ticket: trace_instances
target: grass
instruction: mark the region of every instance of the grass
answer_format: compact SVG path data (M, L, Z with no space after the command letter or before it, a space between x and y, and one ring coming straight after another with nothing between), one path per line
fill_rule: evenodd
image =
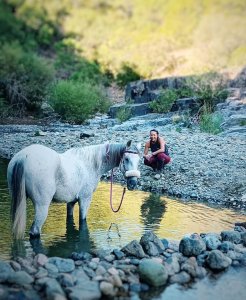
M221 132L222 132L221 125L223 121L223 118L221 114L217 113L212 113L214 114L204 114L201 116L200 123L200 128L202 132L206 132L211 134L215 134L215 135Z

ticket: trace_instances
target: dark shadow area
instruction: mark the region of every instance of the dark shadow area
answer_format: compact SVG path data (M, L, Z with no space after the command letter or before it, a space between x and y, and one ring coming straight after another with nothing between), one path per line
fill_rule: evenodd
M150 225L153 230L157 230L159 227L159 225L164 216L166 209L166 201L162 200L160 195L152 193L144 200L142 205L141 208L141 215L142 221L144 225L149 227Z

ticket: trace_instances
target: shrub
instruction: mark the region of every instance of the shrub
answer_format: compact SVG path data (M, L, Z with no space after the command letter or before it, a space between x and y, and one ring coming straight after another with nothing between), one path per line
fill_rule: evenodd
M222 115L217 113L207 114L205 113L201 115L200 122L200 127L201 131L213 134L217 134L221 132L222 131L221 126L223 119Z
M60 114L63 119L67 121L81 124L87 119L94 115L97 112L106 112L109 106L109 102L98 87L96 87L87 82L81 83L76 82L72 81L67 81L61 80L56 83L51 89L50 94L50 104L58 114Z
M48 85L53 80L54 72L53 68L48 63L46 60L32 53L24 51L18 43L2 44L2 50L0 53L0 65L1 91L8 103L10 105L21 114L26 110L34 110L39 108L46 95Z
M172 105L174 102L178 97L176 90L168 89L167 90L163 90L157 100L152 101L150 104L150 108L151 108L153 112L159 113L163 113L167 112L171 109Z
M129 107L126 105L124 106L117 111L116 116L116 117L121 123L126 121L131 118L131 111L130 107Z

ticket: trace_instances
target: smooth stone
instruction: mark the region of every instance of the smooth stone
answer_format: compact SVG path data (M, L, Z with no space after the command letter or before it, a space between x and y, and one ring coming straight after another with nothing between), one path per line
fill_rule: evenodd
M75 269L75 265L73 260L71 259L66 259L58 257L52 257L48 259L48 263L50 263L56 266L59 272L71 272Z
M203 240L200 236L196 234L193 234L189 237L184 237L180 242L179 246L179 250L183 255L188 256L197 256L200 254L205 250L206 250L206 245Z
M236 244L240 243L241 239L241 234L239 232L235 231L222 231L221 234L222 240L225 241L229 241Z
M0 283L2 282L6 282L11 275L15 273L14 271L8 263L0 260Z
M169 282L170 283L186 284L186 283L190 282L191 279L190 275L186 272L185 271L181 271L181 272L170 277Z
M145 282L151 285L156 287L161 286L166 284L168 277L168 273L164 266L161 264L156 262L151 259L143 259L140 263L138 269L140 278Z
M29 284L34 282L34 281L33 277L28 274L27 272L23 271L18 271L13 273L12 273L10 277L8 278L8 282L11 283L21 285L21 286Z
M123 252L128 256L134 256L138 258L142 258L146 257L146 255L142 247L138 241L134 240L133 240L120 250Z
M117 291L114 288L113 284L109 282L103 281L100 284L100 289L103 295L107 296L108 297L113 297L115 296Z
M120 260L125 256L124 252L121 251L117 249L114 249L113 252L114 256L115 254L116 259Z
M206 235L203 239L206 245L207 250L214 250L218 249L219 245L220 247L221 242L219 238L219 235L211 233L212 234L206 234Z
M207 260L206 260L209 267L213 270L223 270L227 268L227 267L231 265L232 261L231 259L224 255L221 251L217 250L212 250L209 254Z
M40 253L38 254L34 257L34 265L37 266L44 266L48 261L48 257L45 255Z
M235 246L232 242L226 241L225 241L221 243L218 249L223 252L225 253L229 251L230 250L234 250Z
M48 276L48 272L45 268L41 267L40 267L38 271L35 275L36 280L37 279L42 278Z
M163 244L159 238L151 231L147 231L142 237L141 236L140 243L146 253L150 256L157 256L162 253L165 249L164 245Z
M101 291L99 287L99 283L96 281L82 281L84 282L80 282L80 284L73 287L67 289L67 291L69 295L69 299L74 300L95 300L100 299L102 295Z
M45 291L46 291L46 295L48 299L52 299L54 296L54 295L58 294L64 296L65 296L65 294L61 286L57 280L53 278L52 278L46 282L46 286Z
M169 276L171 276L179 272L180 272L180 266L178 258L176 256L172 256L168 258L167 258L165 262L164 263L164 267L165 267L167 271Z

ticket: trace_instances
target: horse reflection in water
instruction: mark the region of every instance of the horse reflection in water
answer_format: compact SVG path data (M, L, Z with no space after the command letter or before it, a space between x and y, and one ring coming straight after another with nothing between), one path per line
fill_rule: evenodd
M149 228L151 225L151 229L156 230L159 228L161 220L163 219L164 214L166 210L166 201L162 200L159 194L155 194L151 193L144 201L141 207L141 213L142 221L145 226Z
M40 237L41 229L47 217L50 203L53 199L57 201L68 203L68 214L72 217L74 204L79 202L79 216L81 224L86 218L91 201L93 193L96 189L102 175L115 167L119 167L126 179L128 189L133 190L137 184L137 178L141 176L138 170L138 165L140 158L140 148L141 144L133 145L128 140L127 144L104 144L71 149L61 154L49 148L42 145L32 145L23 149L14 156L9 163L7 173L8 183L12 199L12 207L13 233L15 238L20 239L24 237L26 222L26 198L29 197L32 201L34 205L35 213L34 221L29 232L31 238Z
M86 222L80 223L79 228L77 230L73 217L68 217L66 224L66 231L65 236L63 236L59 239L53 240L51 246L46 246L42 243L41 239L29 239L34 252L37 253L41 253L45 254L49 256L61 256L66 258L71 256L72 252L89 252L96 247L93 241L90 236L89 230Z
M44 254L48 256L59 256L67 258L71 256L72 252L79 252L77 253L86 252L91 252L92 249L95 249L95 245L93 241L90 236L89 230L87 224L87 222L83 222L83 224L80 224L77 230L73 217L68 217L66 223L66 231L65 235L53 240L51 245L47 245L43 243L41 239L29 239L33 252L36 254L40 253ZM28 250L27 241L20 239L14 239L12 246L12 257L16 258L19 257L26 257Z

